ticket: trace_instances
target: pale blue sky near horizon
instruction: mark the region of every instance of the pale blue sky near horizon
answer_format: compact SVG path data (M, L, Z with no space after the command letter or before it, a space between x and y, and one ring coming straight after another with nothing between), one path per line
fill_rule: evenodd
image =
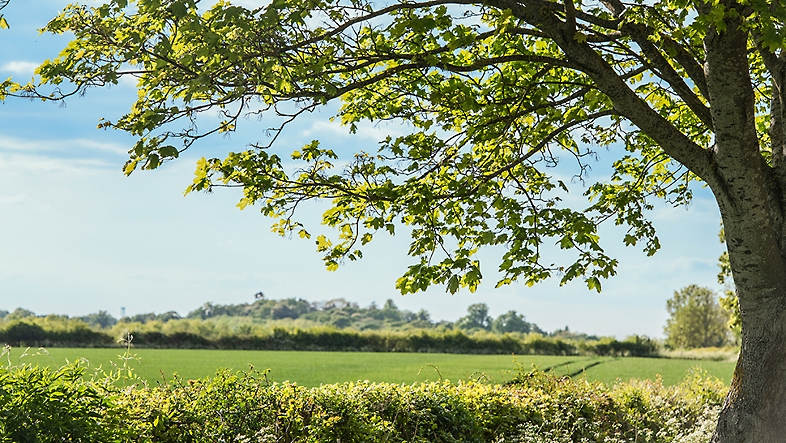
M103 309L118 317L123 306L128 314L174 310L183 315L206 302L222 304L252 302L254 293L262 291L270 298L302 298L313 301L342 297L365 306L391 299L402 309L430 311L433 319L457 320L471 303L487 303L493 317L513 309L547 331L569 326L571 330L622 338L635 333L661 338L667 315L664 304L674 291L691 283L722 290L716 279L718 257L724 249L718 240L719 214L710 191L696 185L694 202L686 210L658 203L652 213L663 247L654 257L647 257L638 247L624 248L617 227L602 227L605 248L620 261L617 276L603 282L603 293L591 291L579 280L562 287L554 279L528 288L521 283L494 289L498 254L488 250L481 255L485 281L474 295L465 290L451 296L439 285L426 292L402 297L393 285L413 259L407 257L408 237L402 232L393 238L380 234L366 251L364 260L348 263L336 272L326 272L312 240L282 238L270 233L271 222L252 207L240 212L235 206L240 194L236 188L183 197L183 191L192 179L195 160L203 156L219 156L261 139L266 125L251 118L230 138L215 137L197 144L181 158L154 171L139 171L126 178L120 171L133 140L122 133L95 129L100 117L117 118L129 107L136 94L132 83L124 82L109 89L89 90L85 97L73 97L63 105L10 98L0 105L0 309L27 308L39 314L83 315ZM0 78L29 79L35 66L56 54L69 39L36 33L68 0L12 1L3 12L12 29L0 31ZM346 151L360 147L371 151L385 134L401 131L396 125L364 126L356 136L328 121L330 112L314 113L290 129L278 145L281 152L289 152L316 138ZM589 179L598 177L615 154L604 151ZM319 232L319 208L312 206L302 218ZM571 198L580 197L584 185L574 182Z

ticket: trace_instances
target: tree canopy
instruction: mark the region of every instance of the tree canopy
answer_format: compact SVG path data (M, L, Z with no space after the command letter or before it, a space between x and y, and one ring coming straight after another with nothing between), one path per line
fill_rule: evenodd
M629 228L623 242L632 246L640 242L649 255L660 247L653 225L644 217L655 196L680 205L690 200L689 182L696 177L665 153L659 143L667 140L679 151L701 150L712 144L710 114L701 93L705 80L697 59L707 23L670 4L599 7L545 2L538 8L505 1L474 4L463 1L394 2L376 11L366 1L276 1L254 11L221 3L204 11L191 1L114 1L100 7L71 6L45 27L52 33L74 32L75 40L57 59L46 62L38 71L43 82L64 86L47 97L59 99L89 87L116 83L125 75L139 78L139 99L125 116L99 125L126 131L139 138L124 170L153 169L208 134L233 131L247 114L280 116L269 139L223 157L200 160L191 190L209 190L217 186L243 186L242 206L259 204L263 213L276 219L275 231L311 236L294 210L305 200L330 199L333 207L324 214L323 222L338 229L337 239L320 236L315 241L329 269L362 256L361 247L380 231L395 232L398 223L413 227L410 253L417 261L396 284L403 293L417 292L434 283L445 284L450 292L477 286L482 276L476 253L483 246L503 245L500 285L522 279L530 285L556 275L562 283L582 277L590 288L600 289L600 279L614 274L618 262L603 251L597 229L598 222L610 219ZM380 144L344 157L315 141L286 155L271 147L288 123L335 99L342 101L335 117L353 133L362 121L401 121L410 134L380 140ZM548 175L549 168L566 161L576 162L572 171L580 181L599 148L613 150L614 170L610 181L591 184L584 192L590 201L585 209L560 206L571 181ZM572 252L572 258L558 260L543 250L546 242ZM221 121L208 129L198 115L219 111ZM623 98L625 110L611 98ZM576 53L563 53L562 42Z
M653 254L661 247L647 212L658 198L678 206L691 201L691 181L702 180L713 191L722 216L743 331L741 357L714 441L779 441L786 432L786 287L786 122L783 85L786 80L786 6L782 2L677 0L577 2L573 0L390 0L379 5L367 0L275 0L253 11L224 2L204 8L194 0L114 0L94 7L71 5L44 30L75 35L60 55L37 69L42 84L12 89L12 93L57 100L131 76L138 80L139 98L121 118L103 120L98 126L126 131L138 139L123 170L154 169L211 134L233 132L251 115L270 123L267 134L238 151L200 159L190 191L208 191L218 186L239 186L245 193L238 206L258 205L281 235L312 236L297 210L305 201L323 199L331 203L321 220L337 234L314 238L329 270L362 256L362 248L380 232L394 233L404 224L412 236L409 251L415 262L396 283L403 294L443 283L451 293L464 286L474 291L483 276L476 253L485 246L500 251L498 286L522 280L528 286L554 276L564 283L577 278L599 291L602 279L615 274L618 263L602 247L597 226L606 220L626 228L622 241ZM399 122L404 133L350 154L314 142L282 151L279 138L300 116L337 101L334 119L353 133L365 122ZM581 187L587 201L583 207L563 203L572 182L583 182L591 160L601 157L611 167L610 177ZM572 162L568 176L553 167Z
M728 327L729 315L719 303L715 293L707 288L691 285L673 293L673 297L667 301L667 310L670 316L664 329L667 336L666 344L673 348L687 348L724 346L728 344L731 332Z

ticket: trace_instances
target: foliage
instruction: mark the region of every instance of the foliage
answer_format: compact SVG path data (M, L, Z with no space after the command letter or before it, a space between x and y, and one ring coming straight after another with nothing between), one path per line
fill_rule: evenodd
M127 429L122 426L121 411L116 403L116 392L112 389L107 389L99 383L87 382L83 377L86 368L83 362L77 361L54 370L44 367L11 364L8 346L0 357L8 359L8 363L0 366L0 443L65 441L74 442L128 442Z
M511 310L506 313L499 316L491 322L491 330L497 333L516 332L526 333L533 332L544 333L536 325L526 322L525 317L513 310Z
M729 343L729 331L727 326L729 319L727 312L719 305L716 294L709 289L692 285L675 292L673 297L667 301L667 310L670 316L664 329L667 336L666 345L675 348L686 348L724 346Z
M7 321L16 320L27 318L34 317L36 316L34 312L23 308L17 308L11 313L4 316L3 319Z
M9 25L7 21L4 17L3 14L0 14L0 29L8 29ZM0 10L4 9L8 4L11 0L0 0ZM2 95L0 95L0 98L2 98Z
M114 342L113 338L105 333L93 330L82 321L54 315L43 317L29 317L18 320L6 320L0 324L0 344L17 346L70 347L81 347L85 346L96 347L111 346Z
M243 303L235 305L221 305L206 303L190 313L183 319L175 310L159 314L151 312L118 319L103 311L74 318L98 330L117 337L130 328L139 330L139 324L151 326L142 329L171 334L180 332L195 333L206 338L213 338L225 335L261 335L276 327L308 329L325 326L341 329L374 330L451 329L455 327L468 330L479 329L497 332L534 332L545 334L537 325L526 322L523 316L511 310L496 320L488 315L488 307L484 304L471 305L469 309L469 316L455 324L447 321L433 322L429 312L422 309L416 313L398 308L389 298L381 309L374 303L364 309L342 298L318 302L309 302L303 299L292 298L275 300L261 298L252 303ZM11 315L0 310L0 321L4 312L9 315L5 320L32 319L38 318L35 313L18 307ZM483 317L477 325L466 320L477 314L473 310L484 310ZM583 337L562 335L563 338L598 338L587 336Z
M726 290L722 296L718 300L719 304L724 311L728 319L727 325L734 337L735 343L740 343L742 338L742 322L739 304L739 300L736 294L733 290Z
M218 186L241 186L245 193L238 206L258 205L263 213L275 219L274 232L313 237L294 211L306 200L325 199L332 203L322 218L337 234L313 238L329 269L362 257L362 248L379 233L394 234L400 225L410 226L412 264L396 285L405 294L442 283L452 293L463 287L474 290L483 277L476 254L481 247L502 246L500 286L522 279L528 286L555 276L562 283L582 278L590 289L600 289L600 280L615 274L617 263L602 248L597 224L609 219L628 228L623 240L626 245L641 244L648 255L661 247L646 213L658 197L678 206L691 200L689 185L697 177L668 156L685 163L713 143L711 117L705 102L707 81L701 68L702 38L717 20L685 12L673 3L585 5L509 8L507 3L495 1L472 4L463 1L393 2L377 9L366 0L276 1L252 10L222 2L205 9L192 0L116 0L94 7L73 4L46 26L48 33L74 33L73 43L39 68L40 82L60 87L48 93L43 85L28 85L23 94L46 99L62 99L90 87L112 85L125 76L138 76L139 96L127 114L99 125L125 131L137 138L124 172L156 168L207 136L235 131L246 115L270 116L270 137L242 151L199 160L191 191L210 190ZM409 133L383 138L377 148L348 154L315 141L283 153L272 147L288 124L300 116L333 102L342 102L334 118L354 133L364 122L400 121ZM626 150L614 149L612 180L587 187L588 207L576 208L561 205L570 184L547 172L566 158L575 161L569 171L583 179L595 147L608 148L620 142ZM198 124L201 114L219 112L219 123Z
M77 319L82 321L88 325L92 327L103 329L109 328L113 326L117 323L117 320L106 311L100 310L99 312L86 315L86 316L77 317Z
M51 373L47 368L8 365L0 370L3 396L0 411L8 419L26 418L17 425L0 428L1 441L34 441L49 440L127 442L222 442L226 441L287 442L385 441L433 442L437 441L486 442L564 441L645 442L687 442L686 438L707 437L712 430L707 419L717 413L725 388L718 381L696 373L677 387L667 388L658 382L629 382L610 387L562 378L535 371L521 371L514 383L506 386L467 382L453 384L448 381L408 385L363 382L328 385L308 389L292 383L274 383L264 373L219 371L215 377L188 381L177 378L154 387L138 384L123 388L99 379L81 378L71 365Z
M468 306L468 315L457 320L456 327L463 329L473 329L490 330L493 319L488 314L488 306L483 303L478 303Z
M658 354L658 345L650 339L635 336L623 341L609 338L598 341L576 341L544 336L537 333L508 333L496 334L485 331L468 332L460 330L432 330L428 329L394 330L340 330L333 327L316 327L304 328L276 326L269 328L263 325L241 324L232 329L223 318L205 320L187 319L142 323L118 323L110 332L95 331L79 320L49 316L5 323L0 326L0 342L17 346L54 346L99 347L112 346L129 334L133 336L135 346L154 348L289 350L332 351L411 352L506 354L571 355L586 354L624 356L648 356Z
M718 259L718 264L720 269L717 277L719 283L726 285L726 289L719 300L720 305L725 311L729 318L728 325L731 330L736 342L740 344L742 337L742 321L741 317L738 297L734 288L730 261L728 252L724 252ZM726 242L725 230L721 226L719 237L722 244Z

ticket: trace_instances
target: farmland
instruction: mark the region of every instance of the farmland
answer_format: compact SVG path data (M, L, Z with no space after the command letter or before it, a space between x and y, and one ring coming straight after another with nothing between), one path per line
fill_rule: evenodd
M171 378L175 372L184 379L195 379L213 375L219 367L245 371L250 366L257 370L270 369L269 377L274 381L288 380L306 386L362 380L406 384L443 379L454 381L470 379L501 383L511 379L518 364L527 369L534 365L542 370L552 370L558 374L571 375L610 384L619 379L643 378L652 379L661 376L665 385L674 385L680 382L691 368L698 367L728 384L733 373L734 362L725 362L654 358L620 358L587 356L471 355L406 353L323 352L154 349L132 349L131 354L137 358L128 362L137 375L151 382ZM122 365L121 349L52 348L38 355L31 349L24 358L20 349L15 347L10 357L11 364L22 363L46 365L54 367L61 366L66 360L87 359L93 367L112 368L112 363Z

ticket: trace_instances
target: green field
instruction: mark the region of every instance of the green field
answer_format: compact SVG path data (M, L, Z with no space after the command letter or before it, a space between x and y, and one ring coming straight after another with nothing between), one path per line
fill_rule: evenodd
M170 380L175 372L184 379L194 379L213 375L218 368L242 370L252 367L257 370L270 369L269 378L275 381L291 381L306 386L361 380L408 384L424 381L435 381L441 378L453 381L473 379L481 379L499 383L512 379L517 363L528 369L535 365L541 369L607 383L634 378L654 379L659 374L667 386L679 383L691 368L698 367L729 384L735 363L673 359L590 357L585 356L475 355L401 353L203 350L160 349L132 349L138 359L129 364L138 375L152 382L165 379ZM81 358L87 359L93 367L112 368L112 362L122 365L122 349L53 348L46 351L49 355L28 355L20 358L22 351L14 348L10 359L13 364L21 362L54 366Z

